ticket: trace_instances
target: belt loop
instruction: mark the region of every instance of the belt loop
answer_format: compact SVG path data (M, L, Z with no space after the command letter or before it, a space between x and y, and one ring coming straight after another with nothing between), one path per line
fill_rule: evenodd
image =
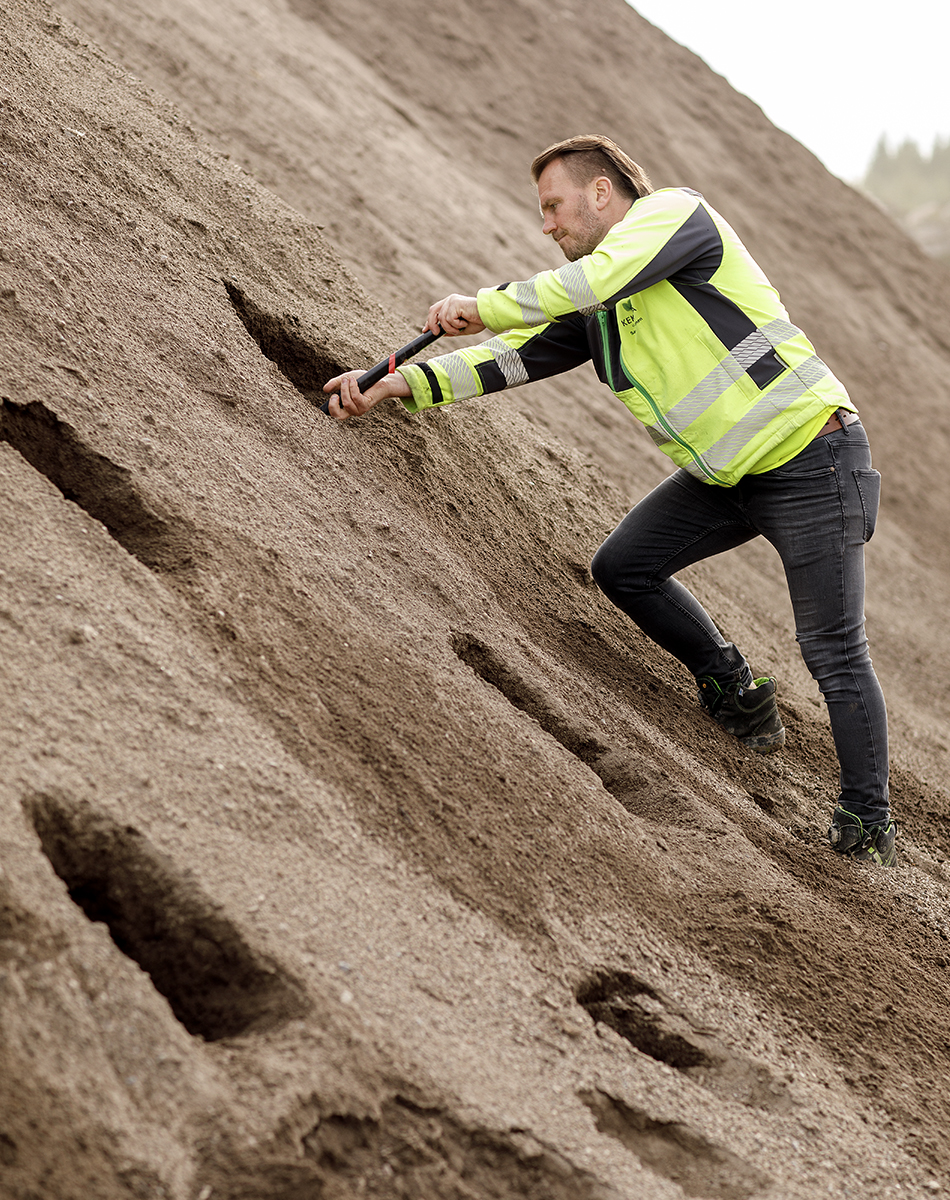
M848 436L850 436L849 422L845 422L844 415L850 415L846 411L839 408L835 411L843 431Z

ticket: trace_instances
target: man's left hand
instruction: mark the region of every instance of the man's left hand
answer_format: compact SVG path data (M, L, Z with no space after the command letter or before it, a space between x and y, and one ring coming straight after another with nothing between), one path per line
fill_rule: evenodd
M324 386L324 391L331 394L328 411L330 416L338 420L345 420L351 417L362 416L383 399L394 397L402 399L407 398L412 394L406 379L397 372L388 375L372 386L363 394L357 386L357 382L363 372L351 371L330 380Z

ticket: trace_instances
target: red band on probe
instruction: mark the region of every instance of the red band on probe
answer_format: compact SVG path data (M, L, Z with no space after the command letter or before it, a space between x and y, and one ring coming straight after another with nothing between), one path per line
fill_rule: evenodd
M396 371L396 357L395 353L391 353L389 360L389 373L392 374Z

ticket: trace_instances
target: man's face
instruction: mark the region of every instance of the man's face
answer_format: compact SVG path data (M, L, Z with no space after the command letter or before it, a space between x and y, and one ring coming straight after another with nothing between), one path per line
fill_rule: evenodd
M538 180L539 203L543 220L542 233L552 235L569 261L574 261L593 251L603 238L610 226L595 206L597 191L594 183L582 186L573 182L561 159L554 159L542 171Z

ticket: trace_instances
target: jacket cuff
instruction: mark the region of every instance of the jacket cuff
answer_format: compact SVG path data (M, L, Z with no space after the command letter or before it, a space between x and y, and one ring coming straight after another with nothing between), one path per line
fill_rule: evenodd
M432 389L426 374L418 364L407 364L397 368L397 372L405 378L411 390L411 396L399 399L409 413L416 413L434 405Z
M511 325L496 310L496 301L499 297L504 298L504 294L498 286L493 288L483 288L478 291L476 296L479 318L487 329L495 333L505 332Z

